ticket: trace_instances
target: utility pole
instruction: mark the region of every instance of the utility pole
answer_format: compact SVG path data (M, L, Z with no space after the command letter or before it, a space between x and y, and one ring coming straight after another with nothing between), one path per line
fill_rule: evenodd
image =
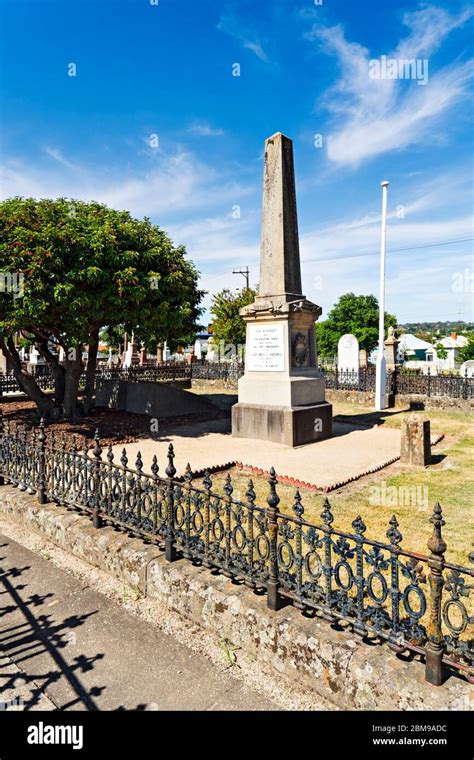
M247 266L246 265L245 269L233 270L232 274L241 274L245 277L246 281L246 288L248 291L249 287L249 267Z
M375 407L378 412L386 408L386 364L384 352L385 334L384 318L385 308L385 266L386 244L386 225L387 211L388 181L381 182L382 192L382 213L381 236L381 253L380 276L379 313L379 340L378 353L376 363L376 380Z

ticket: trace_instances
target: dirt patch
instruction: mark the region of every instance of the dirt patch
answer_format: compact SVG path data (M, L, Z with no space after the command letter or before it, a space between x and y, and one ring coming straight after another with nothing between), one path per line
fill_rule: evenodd
M102 446L132 443L144 437L150 438L151 430L151 419L148 415L97 408L86 417L77 419L73 421L66 420L47 423L46 429L48 433L53 433L59 437L64 434L67 448L72 444L73 437L90 439L91 443L96 429L98 429ZM38 410L32 401L14 401L2 406L3 419L29 429L39 424ZM168 417L160 417L159 422L160 434L166 435L167 431L172 428L218 419L229 416L226 412L216 407L215 411L211 411L207 414L197 414Z

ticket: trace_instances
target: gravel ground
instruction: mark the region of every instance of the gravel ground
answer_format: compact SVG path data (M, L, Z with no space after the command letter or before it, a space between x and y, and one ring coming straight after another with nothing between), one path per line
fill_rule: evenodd
M140 596L134 590L100 570L91 566L56 546L42 536L27 530L23 526L17 525L0 518L0 531L13 540L39 554L59 568L71 574L92 589L101 593L126 609L130 613L155 626L187 646L199 655L208 658L217 666L224 670L229 667L229 661L222 645L213 635L175 614L170 613L165 606ZM277 674L264 671L252 659L249 655L238 649L233 651L232 658L236 660L232 667L232 675L245 683L250 687L263 693L273 700L283 710L294 711L336 709L315 696L310 696L295 686L283 685Z

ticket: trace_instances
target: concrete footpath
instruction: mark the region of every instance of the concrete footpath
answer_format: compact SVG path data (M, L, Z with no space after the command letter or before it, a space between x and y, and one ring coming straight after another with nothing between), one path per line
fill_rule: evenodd
M162 475L167 465L167 454L169 443L173 443L175 454L174 464L179 475L183 475L188 461L193 471L237 461L250 466L268 471L273 466L279 476L288 476L323 488L352 479L394 461L400 455L400 430L379 427L365 428L348 424L334 423L334 433L332 438L295 448L290 448L277 443L232 437L230 433L230 420L224 419L169 428L166 435L140 439L125 446L130 466L134 467L138 451L140 451L145 472L150 472L153 455L156 454ZM113 449L115 461L119 461L124 445L115 445Z
M213 663L148 623L133 616L117 604L88 587L78 579L0 533L0 708L15 709L112 710L272 710L280 709L267 698Z

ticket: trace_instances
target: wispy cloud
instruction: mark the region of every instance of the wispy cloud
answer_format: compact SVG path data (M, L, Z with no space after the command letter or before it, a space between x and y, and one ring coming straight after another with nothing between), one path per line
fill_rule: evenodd
M251 50L259 59L266 63L271 62L255 32L245 25L234 15L230 14L223 14L220 18L217 28L238 40L244 48Z
M48 148L45 153L54 160L54 164L37 163L31 164L13 159L5 161L0 173L0 197L22 196L43 197L73 197L83 200L95 200L119 209L125 208L138 216L148 215L154 217L160 224L164 224L163 220L184 212L188 213L227 205L229 209L255 190L252 186L235 179L235 165L227 173L225 168L217 170L196 157L190 150L180 150L161 156L157 150L137 169L104 166L99 169L94 165L80 165L64 157L58 149Z
M324 53L337 57L341 71L341 77L323 96L319 103L334 116L333 130L327 137L328 158L339 165L357 165L378 155L436 139L436 123L464 98L474 72L473 61L461 62L457 61L443 67L434 74L430 72L428 84L420 88L415 81L405 82L389 78L372 79L369 75L369 62L372 57L367 49L357 43L346 40L343 28L339 25L331 27L315 25L307 37L319 42ZM432 55L451 32L465 23L474 14L474 9L470 8L455 16L440 8L426 6L419 10L404 15L403 21L410 33L400 41L393 52L381 51L390 58L408 60Z
M196 136L209 137L213 137L220 136L224 135L224 130L220 128L214 128L209 124L205 122L194 122L188 127L187 132L190 134Z

